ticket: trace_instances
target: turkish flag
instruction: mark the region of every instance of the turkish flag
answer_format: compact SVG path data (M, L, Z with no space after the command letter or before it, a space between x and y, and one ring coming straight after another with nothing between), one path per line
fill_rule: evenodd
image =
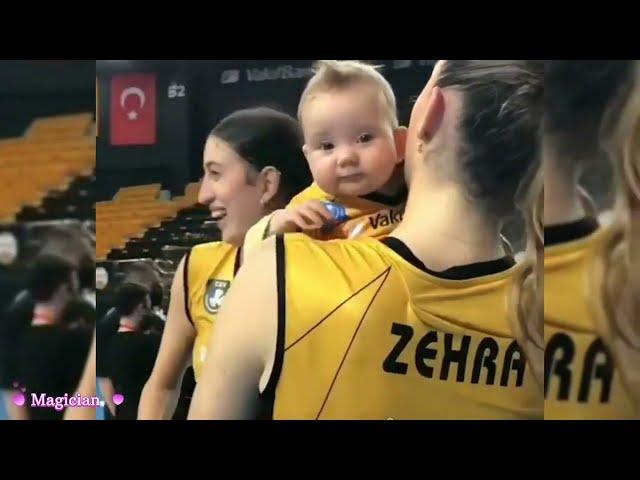
M111 132L111 145L148 145L156 143L156 78L154 74L127 74L127 75L114 75L111 80L110 122Z

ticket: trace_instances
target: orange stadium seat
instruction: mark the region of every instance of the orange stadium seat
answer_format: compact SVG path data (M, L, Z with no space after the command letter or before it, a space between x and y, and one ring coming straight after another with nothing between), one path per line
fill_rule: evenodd
M186 185L183 196L177 196L170 200L158 199L162 187L159 183L134 186L120 188L111 201L96 202L96 219L97 223L96 240L96 257L99 261L105 260L111 251L125 248L128 241L143 238L149 229L159 227L161 223L175 219L181 210L196 205L198 192L200 185L197 181Z
M26 131L25 136L30 138L47 139L63 138L82 137L88 135L93 125L93 114L89 113L60 116L35 120Z
M87 136L92 131L93 113L61 116L34 120L23 137L0 140L0 167L3 173L0 185L0 222L11 222L24 207L38 207L50 192L63 191L78 177L90 175L96 164L96 145L95 136Z

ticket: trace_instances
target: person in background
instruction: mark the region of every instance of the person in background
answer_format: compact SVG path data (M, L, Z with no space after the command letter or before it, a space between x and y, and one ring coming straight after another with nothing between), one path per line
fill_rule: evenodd
M151 303L148 290L139 285L125 283L118 288L116 307L120 315L119 327L117 332L109 344L107 372L110 380L113 385L113 391L124 396L124 403L115 406L115 420L136 420L139 401L142 390L152 370L160 344L161 335L149 330L143 330L143 323L151 308Z
M112 400L115 393L107 371L109 361L108 356L110 349L110 343L119 329L121 315L115 305L109 305L106 312L98 322L97 329L97 360L96 371L99 386L105 402L105 419L110 420L115 414L115 405ZM159 275L150 264L141 261L126 266L121 284L135 284L151 292L151 296L154 301L162 303L162 287ZM114 297L114 301L117 305L117 291ZM102 309L106 309L103 304Z
M51 255L42 255L37 257L30 271L28 289L34 300L33 318L21 340L18 367L18 382L25 388L30 419L62 419L65 410L32 406L33 395L51 397L62 397L75 391L81 377L89 351L93 329L78 318L65 318L64 313L70 303L77 298L79 291L78 273L74 265L63 258Z

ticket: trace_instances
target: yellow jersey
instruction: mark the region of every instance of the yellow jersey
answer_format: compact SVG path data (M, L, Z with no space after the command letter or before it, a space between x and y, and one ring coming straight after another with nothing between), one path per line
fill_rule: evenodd
M272 419L543 419L543 397L541 385L536 382L516 338L519 327L516 289L525 270L510 257L434 272L426 268L401 241L396 238L319 242L299 234L287 234L276 239L278 298L278 337L274 367L262 397L270 402Z
M576 222L545 228L544 277L545 397L545 419L623 419L638 418L613 356L608 347L607 339L611 324L605 306L606 301L603 285L606 270L605 265L612 249L620 240L622 233L616 226L600 227L594 218L588 218Z
M214 323L225 296L240 265L240 250L232 245L222 242L211 242L194 246L187 255L184 265L185 306L187 317L194 326L196 333L192 359L195 378L197 382L205 359L210 338Z

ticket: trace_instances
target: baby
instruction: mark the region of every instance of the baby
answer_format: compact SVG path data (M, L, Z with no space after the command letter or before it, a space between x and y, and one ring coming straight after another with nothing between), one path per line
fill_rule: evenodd
M309 81L302 95L298 109L298 115L304 135L303 151L314 179L313 184L296 196L285 209L277 210L257 223L247 234L244 247L249 248L268 236L280 233L302 231L314 238L325 240L343 238L369 237L382 238L388 235L402 219L406 194L402 165L406 129L398 125L395 96L389 83L373 66L355 61L325 61L315 64L315 74Z

